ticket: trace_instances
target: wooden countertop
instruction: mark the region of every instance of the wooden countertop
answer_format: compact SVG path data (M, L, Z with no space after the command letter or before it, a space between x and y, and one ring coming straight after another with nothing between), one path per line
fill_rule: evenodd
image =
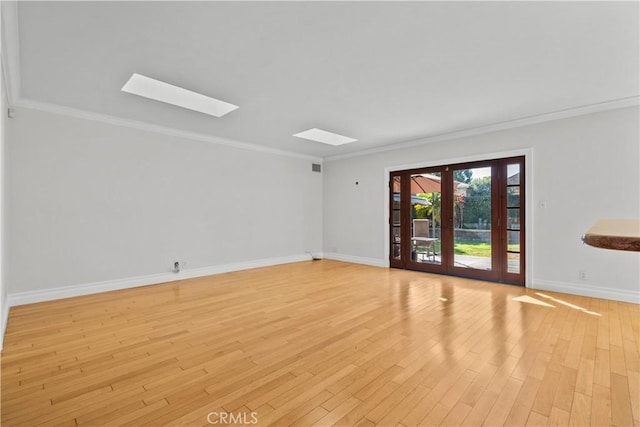
M594 247L628 251L640 251L640 219L604 219L596 222L582 237L582 241L586 244Z

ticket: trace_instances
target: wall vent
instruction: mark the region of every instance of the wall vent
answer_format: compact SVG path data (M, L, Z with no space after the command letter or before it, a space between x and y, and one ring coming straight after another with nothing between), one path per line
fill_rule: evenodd
M313 163L312 166L312 171L315 172L321 172L321 164L317 164Z

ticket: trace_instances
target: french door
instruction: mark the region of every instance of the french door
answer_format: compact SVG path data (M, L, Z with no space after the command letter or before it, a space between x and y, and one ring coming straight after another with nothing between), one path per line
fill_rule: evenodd
M524 157L509 158L392 172L390 178L390 265L394 267L467 277L512 284L525 285L525 276Z

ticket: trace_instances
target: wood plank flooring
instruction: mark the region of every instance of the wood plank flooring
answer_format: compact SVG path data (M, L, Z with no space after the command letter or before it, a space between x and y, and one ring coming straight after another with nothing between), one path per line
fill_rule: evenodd
M499 425L517 426L564 425L640 426L640 312L639 305L532 290L477 281L323 260L277 266L11 308L2 360L1 422L3 426L214 425L330 426ZM552 307L513 300L524 295L548 304Z

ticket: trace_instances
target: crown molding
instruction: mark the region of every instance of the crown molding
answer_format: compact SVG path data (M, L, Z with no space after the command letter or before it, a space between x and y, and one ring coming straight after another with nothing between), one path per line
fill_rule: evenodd
M348 158L364 156L372 154L419 146L444 141L478 135L547 122L578 116L617 109L640 106L640 96L633 96L593 104L526 117L474 128L466 129L423 138L410 140L405 142L396 143L375 148L362 150L355 152L324 157L324 162L340 160Z
M121 118L104 114L91 112L64 106L21 98L10 101L10 105L99 122L193 140L271 154L308 160L320 163L414 147L449 140L484 134L573 117L624 108L640 106L640 95L583 106L507 121L485 126L457 131L429 137L338 155L323 157L312 156L294 152L207 135L139 121Z
M0 36L1 42L1 47L0 51L3 75L5 80L5 85L6 95L9 105L12 105L15 100L19 98L20 90L20 66L18 16L18 2L4 0L0 2L0 24L1 32Z
M87 111L64 106L22 98L14 101L13 105L17 107L31 109L51 113L118 126L124 127L192 140L259 152L307 160L322 163L322 158L284 150L212 136L200 133L192 132L164 126L156 125L144 122L97 113Z
M640 95L619 99L522 118L474 128L437 135L355 152L324 157L311 156L299 153L202 134L159 125L102 114L23 98L10 100L10 104L17 107L26 108L119 126L193 140L288 157L309 160L320 163L414 147L444 141L478 135L573 117L624 108L640 106Z

